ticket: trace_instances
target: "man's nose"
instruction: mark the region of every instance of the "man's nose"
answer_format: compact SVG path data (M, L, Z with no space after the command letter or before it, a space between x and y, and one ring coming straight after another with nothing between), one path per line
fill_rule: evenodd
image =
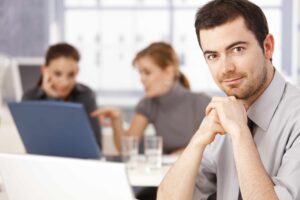
M222 68L221 68L224 73L232 72L235 71L235 67L234 63L233 63L231 58L227 56L223 56L221 59L221 62Z

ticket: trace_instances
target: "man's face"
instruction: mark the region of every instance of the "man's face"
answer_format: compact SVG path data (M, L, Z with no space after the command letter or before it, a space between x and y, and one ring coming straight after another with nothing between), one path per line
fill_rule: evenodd
M248 100L261 94L268 85L272 78L273 73L273 68L269 60L273 52L273 45L266 55L259 45L254 35L246 26L243 18L240 17L232 21L211 29L206 29L200 30L200 39L203 52L207 63L208 63L212 76L219 87L229 96L234 96L239 99ZM269 47L267 44L266 46L267 50ZM271 38L271 42L273 42L273 38Z

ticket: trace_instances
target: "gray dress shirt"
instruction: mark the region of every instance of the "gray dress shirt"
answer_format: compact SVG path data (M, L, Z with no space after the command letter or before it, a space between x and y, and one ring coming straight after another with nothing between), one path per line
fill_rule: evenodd
M283 77L276 71L272 82L264 92L253 104L247 111L249 118L255 123L254 134L254 140L266 171L273 180L275 192L280 200L293 200L300 199L300 108L300 89L285 81ZM213 194L216 194L218 200L231 200L238 199L239 189L239 184L233 154L232 143L229 135L218 135L213 143L206 148L196 181L195 187L194 198L198 200L206 199Z

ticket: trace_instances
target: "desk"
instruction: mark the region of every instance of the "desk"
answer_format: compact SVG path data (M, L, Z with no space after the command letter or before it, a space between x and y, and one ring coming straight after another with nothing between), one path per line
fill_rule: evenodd
M178 157L179 156L171 155L163 155L162 160L163 164L161 168L155 169L148 169L145 163L146 160L144 155L139 155L138 158L138 162L137 167L131 168L127 168L127 173L130 184L135 187L155 187L159 186L160 183L166 174L168 170ZM106 156L105 159L106 161L121 162L121 157L119 156Z
M158 169L153 169L149 170L145 165L141 165L134 169L129 169L127 170L129 181L131 185L131 186L148 187L153 187L158 186L164 177L170 167L170 165L165 165Z

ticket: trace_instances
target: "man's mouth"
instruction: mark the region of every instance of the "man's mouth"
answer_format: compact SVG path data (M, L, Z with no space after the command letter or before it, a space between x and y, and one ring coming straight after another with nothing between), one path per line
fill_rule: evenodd
M232 86L237 85L241 83L243 81L244 77L236 77L232 78L224 79L222 82L227 86Z

